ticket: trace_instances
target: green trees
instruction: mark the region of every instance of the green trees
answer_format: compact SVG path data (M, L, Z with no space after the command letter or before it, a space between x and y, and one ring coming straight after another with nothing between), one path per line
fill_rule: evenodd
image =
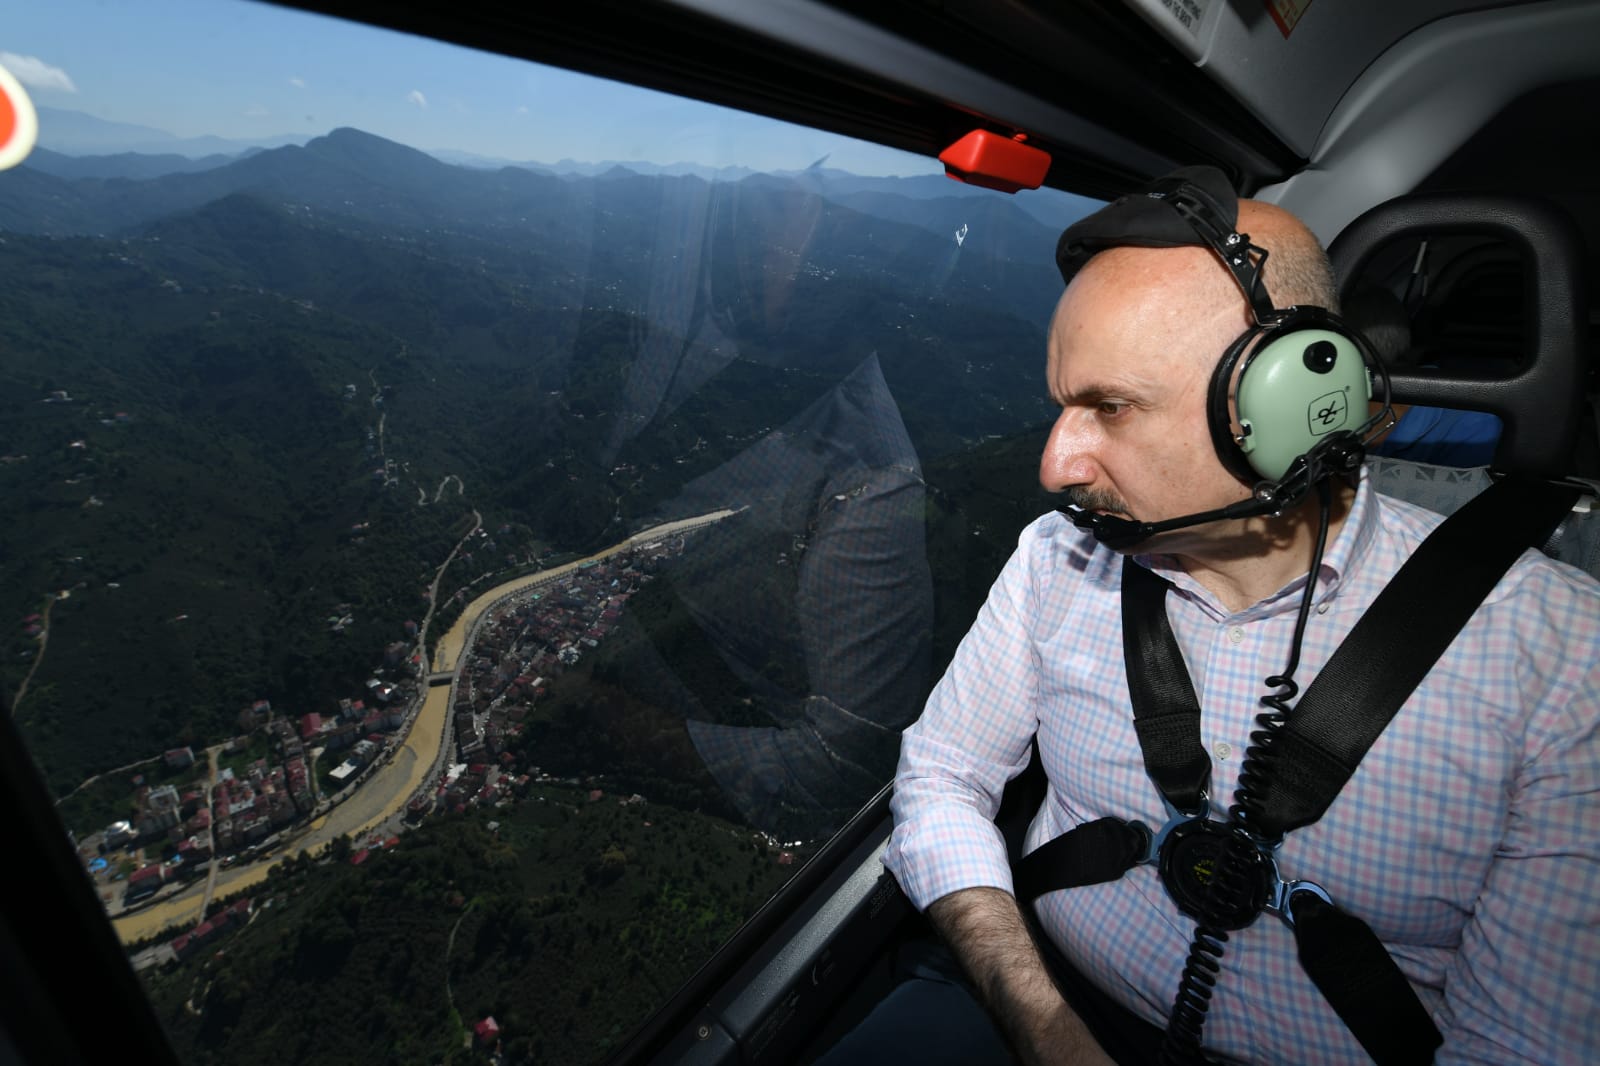
M623 806L612 800L589 802L587 791L540 786L527 803L494 813L500 831L490 835L483 815L427 822L361 865L292 863L256 896L256 919L225 942L221 958L203 954L169 973L145 972L146 985L184 1061L238 1064L364 1062L371 1046L418 1048L425 1061L439 1061L452 1050L445 992L446 976L463 1023L493 1014L508 1039L542 1047L551 1062L597 1062L663 1001L789 874L733 823L652 803ZM198 1019L183 1004L196 987L203 989ZM486 862L493 855L510 855L512 864Z

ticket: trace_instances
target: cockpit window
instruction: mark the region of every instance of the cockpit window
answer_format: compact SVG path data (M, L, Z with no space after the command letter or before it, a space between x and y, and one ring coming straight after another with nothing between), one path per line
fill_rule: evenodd
M602 1061L891 776L899 742L1024 522L1044 508L1032 483L1036 440L1053 413L1039 381L1046 325L1060 286L1051 255L1059 228L1094 205L1058 192L1004 196L946 181L933 160L628 86L293 11L238 3L60 3L13 12L0 62L30 93L39 115L39 147L0 179L0 484L7 502L0 585L13 621L0 687L172 1041L185 1062L365 1062L379 1046L397 1061Z

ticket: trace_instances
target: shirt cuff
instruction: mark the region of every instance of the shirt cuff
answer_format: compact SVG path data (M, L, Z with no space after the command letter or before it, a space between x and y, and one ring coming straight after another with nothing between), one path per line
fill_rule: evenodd
M990 887L1013 893L1013 880L1004 840L994 823L972 809L958 805L897 822L882 861L919 911L946 895L968 888Z

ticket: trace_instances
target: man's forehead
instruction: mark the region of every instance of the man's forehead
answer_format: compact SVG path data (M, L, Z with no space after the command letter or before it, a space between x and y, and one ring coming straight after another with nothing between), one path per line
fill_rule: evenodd
M1245 301L1237 295L1230 279L1205 249L1187 247L1166 249L1116 248L1099 253L1081 269L1061 295L1051 325L1052 333L1080 332L1086 329L1159 332L1169 329L1181 329L1196 316L1206 317L1220 305L1238 304L1242 315Z
M1101 252L1076 276L1061 297L1051 323L1048 345L1048 369L1051 390L1083 391L1082 381L1131 387L1158 387L1163 376L1208 372L1228 342L1247 322L1246 305L1229 277L1210 260L1210 252L1198 248L1153 249L1120 248Z
M1115 394L1124 396L1141 395L1158 389L1162 380L1173 378L1173 368L1161 355L1171 345L1162 345L1152 336L1141 337L1130 331L1116 330L1074 329L1070 318L1051 332L1048 348L1046 376L1050 394L1057 400L1091 401Z

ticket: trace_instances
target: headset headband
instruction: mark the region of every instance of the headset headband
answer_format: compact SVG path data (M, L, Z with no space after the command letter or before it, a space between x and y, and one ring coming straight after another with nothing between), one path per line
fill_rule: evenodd
M1264 286L1263 273L1268 253L1236 230L1237 196L1222 171L1210 166L1185 167L1155 181L1141 191L1125 195L1068 227L1058 241L1056 259L1065 284L1094 255L1107 248L1128 246L1157 248L1187 246L1208 247L1221 260L1244 294L1256 325L1264 325L1281 317Z
M1236 232L1236 219L1231 223L1220 217L1195 186L1183 178L1160 178L1144 195L1165 202L1186 221L1226 266L1246 298L1255 323L1262 326L1280 316L1264 286L1264 270L1269 251L1250 242L1248 235Z

